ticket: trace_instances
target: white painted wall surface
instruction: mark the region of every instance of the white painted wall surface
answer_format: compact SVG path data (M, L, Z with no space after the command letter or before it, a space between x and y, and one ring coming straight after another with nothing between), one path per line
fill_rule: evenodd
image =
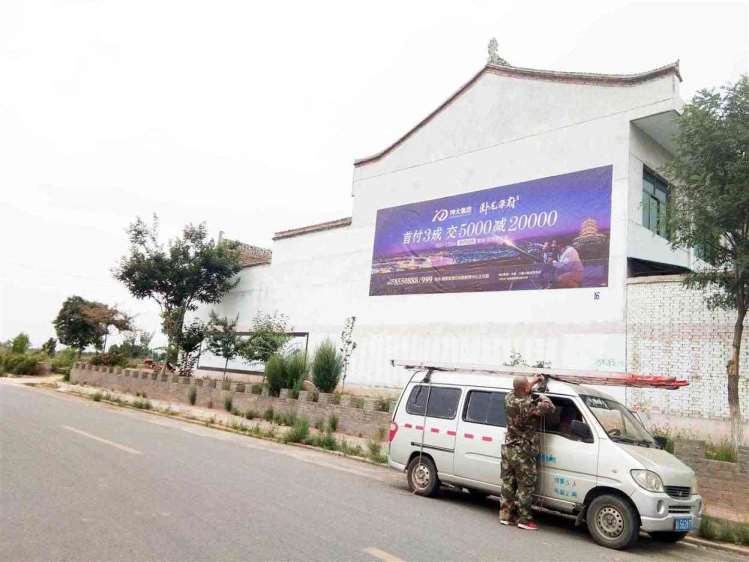
M630 120L674 106L675 78L670 75L634 86L594 86L484 75L466 92L389 155L376 162L354 169L352 226L278 240L273 247L273 264L244 269L239 287L215 310L224 314L239 314L243 329L257 310L287 313L294 330L311 332L311 350L325 337L337 339L347 316L357 316L354 338L357 343L348 380L360 384L394 386L404 383L404 374L388 366L391 358L502 364L514 349L530 361L545 359L558 367L620 369L625 368L625 289L629 215L633 184L630 154ZM389 296L368 296L376 211L382 208L586 169L613 164L612 212L609 281L607 288Z

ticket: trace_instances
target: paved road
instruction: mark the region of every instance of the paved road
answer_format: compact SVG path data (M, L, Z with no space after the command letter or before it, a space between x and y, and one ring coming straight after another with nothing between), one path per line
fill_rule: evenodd
M565 519L542 517L543 530L535 533L498 526L496 502L471 500L465 494L447 493L437 500L411 496L401 476L386 469L309 450L280 445L131 410L120 409L55 393L1 382L0 387L0 560L127 560L492 560L739 560L739 556L689 545L659 545L645 539L627 553L602 549Z

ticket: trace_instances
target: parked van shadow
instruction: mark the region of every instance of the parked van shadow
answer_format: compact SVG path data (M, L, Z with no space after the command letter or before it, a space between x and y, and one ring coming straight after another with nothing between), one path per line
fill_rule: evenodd
M593 543L585 525L576 526L574 520L565 517L543 512L535 512L534 516L542 530L564 533L570 536L575 536ZM441 488L440 495L442 500L461 503L465 505L471 505L479 509L491 511L497 518L500 505L499 498L494 496L484 497L466 492L462 490L449 488ZM681 547L677 544L661 543L652 539L645 533L641 533L638 541L626 551L631 554L642 555L646 557L661 553L665 554ZM600 547L606 551L605 547Z

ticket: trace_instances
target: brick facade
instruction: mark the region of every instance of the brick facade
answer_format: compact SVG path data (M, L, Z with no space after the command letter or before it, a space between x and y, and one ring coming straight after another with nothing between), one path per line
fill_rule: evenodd
M735 463L705 459L705 441L689 440L676 440L674 454L695 471L698 481L698 490L704 500L707 514L737 521L749 522L749 494L747 490L749 486L749 447L741 447L738 458L738 462Z
M689 387L674 391L627 388L627 404L649 415L660 424L666 423L679 429L694 430L695 435L707 438L709 433L722 439L727 437L728 404L727 399L726 364L730 356L736 312L708 309L700 291L687 289L682 284L682 277L677 275L629 279L627 294L627 371L648 374L674 375L689 380ZM745 328L742 344L740 379L740 399L743 418L749 422L749 328ZM744 432L749 438L749 426ZM687 420L696 420L692 425Z
M77 363L71 372L70 381L131 394L143 394L148 398L189 404L189 390L193 385L196 389L196 405L223 410L225 399L231 396L232 406L242 412L252 409L261 415L269 408L280 414L295 413L308 419L311 425L319 419L326 419L333 414L338 417L338 432L369 438L380 438L389 426L391 413L376 411L376 400L365 400L363 409L356 407L349 402L340 404L312 402L309 393L301 392L298 399L264 396L251 394L251 384L218 381L214 379L200 379L170 375L160 375L152 371L88 365L83 363Z

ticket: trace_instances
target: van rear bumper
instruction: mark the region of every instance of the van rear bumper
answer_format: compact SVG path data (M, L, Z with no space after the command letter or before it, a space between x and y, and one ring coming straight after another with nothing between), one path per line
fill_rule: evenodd
M691 518L692 522L691 529L696 530L700 528L704 507L701 496L695 495L683 500L672 498L665 494L657 494L640 490L631 497L637 507L640 514L641 524L641 530L648 532L662 532L675 531L675 520L683 518Z
M393 469L398 471L403 472L406 470L406 465L394 461L390 458L388 458L388 466Z

